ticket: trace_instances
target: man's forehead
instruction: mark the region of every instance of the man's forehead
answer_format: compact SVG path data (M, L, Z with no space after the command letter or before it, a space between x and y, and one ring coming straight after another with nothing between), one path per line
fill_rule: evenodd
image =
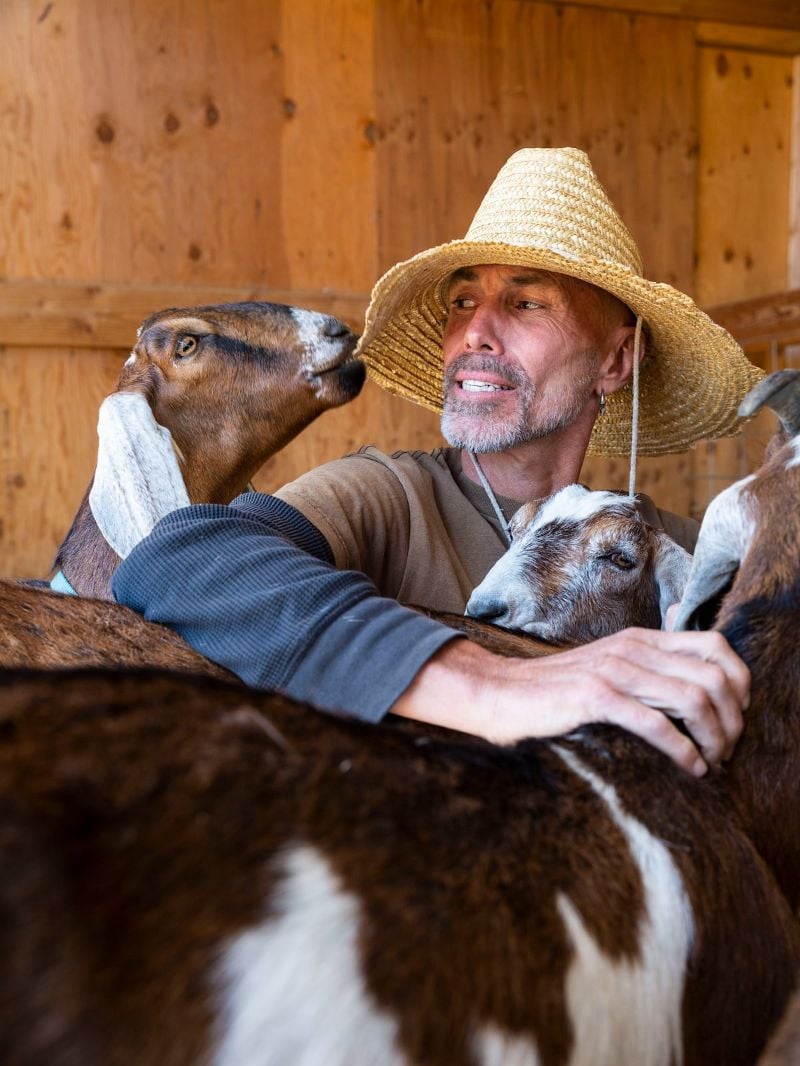
M479 264L481 265L462 267L453 272L448 280L450 285L462 281L472 282L480 280L481 273L490 270L503 272L506 283L519 285L534 284L544 284L552 286L560 286L573 280L566 275L557 275L553 272L535 268L512 266L505 266L501 264Z

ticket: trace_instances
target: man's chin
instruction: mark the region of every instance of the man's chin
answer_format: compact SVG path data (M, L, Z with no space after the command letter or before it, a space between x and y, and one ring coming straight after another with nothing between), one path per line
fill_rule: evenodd
M445 411L441 420L441 433L450 446L463 448L480 453L499 452L527 440L527 434L518 427L509 426L507 422L499 425L476 425L474 419L467 420L464 416Z

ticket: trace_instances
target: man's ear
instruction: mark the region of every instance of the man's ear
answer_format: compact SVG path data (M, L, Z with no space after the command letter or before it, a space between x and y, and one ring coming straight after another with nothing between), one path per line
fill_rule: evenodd
M632 375L635 344L635 326L619 325L613 331L608 340L606 356L601 365L597 383L597 392L603 391L607 395L616 391L626 384ZM640 362L644 359L646 348L645 337L643 332L640 339Z

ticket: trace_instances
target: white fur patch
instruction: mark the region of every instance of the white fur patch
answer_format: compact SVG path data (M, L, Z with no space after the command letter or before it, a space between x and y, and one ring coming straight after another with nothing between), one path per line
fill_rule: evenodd
M536 1046L532 1040L507 1034L493 1026L489 1025L479 1029L472 1041L473 1052L480 1066L540 1066L540 1059Z
M565 894L559 894L557 905L575 952L566 980L567 1008L575 1037L569 1066L616 1066L621 1063L642 1066L680 1066L683 1060L682 1023L682 1001L687 963L694 937L693 915L683 882L667 847L634 818L623 811L614 788L585 766L572 751L553 745L570 769L584 779L605 802L612 818L625 837L640 874L644 891L645 914L639 927L639 960L633 961L608 959L590 934L578 910Z
M330 321L329 315L293 307L289 309L297 327L298 340L307 357L306 369L313 373L321 373L338 365L341 361L342 340L326 335L325 330Z
M787 469L789 469L800 464L800 435L792 440L789 446L794 457L787 463Z
M607 510L623 513L631 512L635 502L633 498L608 491L590 491L581 485L575 484L564 487L544 502L530 526L531 530L538 529L547 524L557 520L579 522L583 522Z
M124 366L131 366L135 364L136 360L136 351L131 351L130 355L126 360Z
M98 452L97 465L89 500L90 508L101 533L117 554L124 558L164 515L190 503L175 453L170 432L156 422L147 400L139 392L116 392L105 399L100 407L98 423Z
M371 1000L361 973L359 954L360 905L357 897L345 891L326 858L312 847L300 845L287 852L283 864L283 877L271 906L278 912L258 927L236 937L225 951L216 975L225 997L220 1021L222 1031L213 1066L354 1066L358 1065L403 1066L407 1061L396 1044L397 1024Z

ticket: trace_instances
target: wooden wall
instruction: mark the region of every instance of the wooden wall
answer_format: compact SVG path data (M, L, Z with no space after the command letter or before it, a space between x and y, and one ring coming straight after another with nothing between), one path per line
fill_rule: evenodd
M44 575L93 469L97 405L112 386L141 317L160 306L261 294L333 311L357 327L373 280L395 261L462 233L498 166L518 146L571 144L584 148L640 244L649 275L679 285L710 306L799 285L797 55L800 51L800 13L776 0L756 6L739 0L584 0L576 4L504 0L2 0L0 15L0 574ZM438 444L436 418L371 386L352 406L326 415L260 473L257 485L268 490L318 463L370 440L389 450ZM701 510L720 477L735 476L745 458L739 445L724 444L642 465L639 486L676 511ZM583 475L595 484L626 485L626 463L591 461Z

